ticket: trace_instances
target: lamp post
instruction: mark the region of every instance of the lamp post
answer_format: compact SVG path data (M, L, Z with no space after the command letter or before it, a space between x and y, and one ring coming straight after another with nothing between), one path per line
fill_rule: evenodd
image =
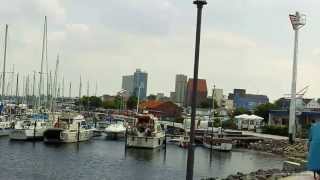
M140 93L141 89L143 86L143 84L140 84L138 88L137 104L136 111L138 114L139 112L139 105L140 101L139 103L140 99Z
M294 13L296 14L290 14L289 17L295 34L294 43L294 47L293 66L292 76L291 93L290 109L289 120L289 143L293 144L295 140L296 132L296 119L295 121L296 113L296 91L297 71L297 65L298 45L298 35L299 29L303 27L306 23L306 20L305 15L301 14L298 12Z
M190 141L188 149L187 168L186 176L186 180L192 180L193 178L194 160L195 132L195 123L196 107L197 87L198 76L199 58L200 40L201 26L201 22L202 10L203 6L207 4L206 0L196 0L192 3L197 6L197 18L196 35L195 50L194 71L193 83L192 92L191 113L191 120L190 137Z

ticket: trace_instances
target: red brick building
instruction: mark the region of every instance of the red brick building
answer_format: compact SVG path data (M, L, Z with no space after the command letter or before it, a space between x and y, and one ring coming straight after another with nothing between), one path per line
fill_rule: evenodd
M197 106L200 106L201 103L207 99L207 87L206 80L204 79L198 79L197 90ZM186 102L186 106L191 106L191 101L193 85L193 79L189 79L187 85L187 94L186 98L187 98L185 102Z
M168 118L176 118L181 116L182 109L174 103L170 101L164 101L166 102L154 100L150 100L148 101L144 101L139 104L139 108L141 111L146 110L157 117Z

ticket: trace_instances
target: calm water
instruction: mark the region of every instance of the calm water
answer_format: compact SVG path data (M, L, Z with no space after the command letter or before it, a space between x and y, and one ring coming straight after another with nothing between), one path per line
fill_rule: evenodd
M132 179L142 180L153 179L176 179L184 179L185 175L187 150L179 148L174 145L168 145L166 151L160 150L128 149L125 154L124 142L118 141L108 141L102 138L98 138L90 141L78 144L52 145L47 145L41 142L12 142L6 137L0 137L0 179L6 179L10 180L19 179L34 180L32 179L43 180L48 179L52 180L79 179L108 179L125 180ZM237 171L248 172L262 168L266 169L271 168L281 168L283 159L277 156L244 150L238 150L228 153L215 152L211 154L209 150L201 147L197 147L195 153L195 179L201 179L201 177L224 177Z

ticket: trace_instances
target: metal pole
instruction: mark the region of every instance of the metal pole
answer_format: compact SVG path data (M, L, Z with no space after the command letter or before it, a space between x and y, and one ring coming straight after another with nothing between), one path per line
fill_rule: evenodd
M7 48L7 40L8 30L8 26L6 23L5 34L5 39L4 54L3 68L2 83L2 92L1 97L2 95L2 100L4 100L5 92L5 80L6 68L6 64Z
M140 94L140 90L141 86L139 86L138 91L137 104L136 110L137 114L139 112L139 108Z
M303 27L306 23L305 19L305 15L301 14L297 11L294 15L292 14L289 15L290 20L295 33L294 44L294 48L293 65L292 78L291 97L290 105L289 122L289 143L292 144L294 143L296 135L296 94L297 74L297 67L298 47L298 35L299 29Z
M199 60L200 40L201 25L201 21L202 9L203 5L207 4L208 3L204 0L197 0L192 3L197 5L197 21L196 34L195 51L194 72L193 83L192 92L191 113L191 122L190 137L190 141L188 149L187 167L186 178L188 180L193 180L194 159L195 136L195 124L196 106L197 88Z
M295 125L296 109L296 94L297 68L297 63L298 45L298 29L296 29L294 30L295 34L294 47L293 67L292 81L291 94L290 108L289 123L289 141L291 144L295 141L296 131Z

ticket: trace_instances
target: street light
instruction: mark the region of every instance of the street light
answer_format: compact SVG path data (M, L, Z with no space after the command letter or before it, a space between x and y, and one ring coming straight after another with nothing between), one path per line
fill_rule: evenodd
M191 114L191 120L190 137L190 141L188 149L187 170L186 175L186 179L188 180L192 180L193 178L194 161L195 133L195 123L196 107L197 87L198 76L199 60L200 39L201 26L201 22L202 10L203 6L207 4L206 0L196 0L192 3L197 6L197 21L196 32L195 53L194 70L193 85L192 89Z
M295 140L296 132L295 120L296 114L296 91L297 71L297 65L298 45L298 33L299 29L303 27L306 23L306 16L297 12L294 14L290 14L289 16L293 29L295 33L294 43L294 47L293 66L292 76L291 95L290 107L289 122L289 143L293 144Z
M137 102L136 112L139 113L139 104L140 102L139 103L140 99L140 92L142 87L143 89L144 85L142 84L140 84L138 88Z

